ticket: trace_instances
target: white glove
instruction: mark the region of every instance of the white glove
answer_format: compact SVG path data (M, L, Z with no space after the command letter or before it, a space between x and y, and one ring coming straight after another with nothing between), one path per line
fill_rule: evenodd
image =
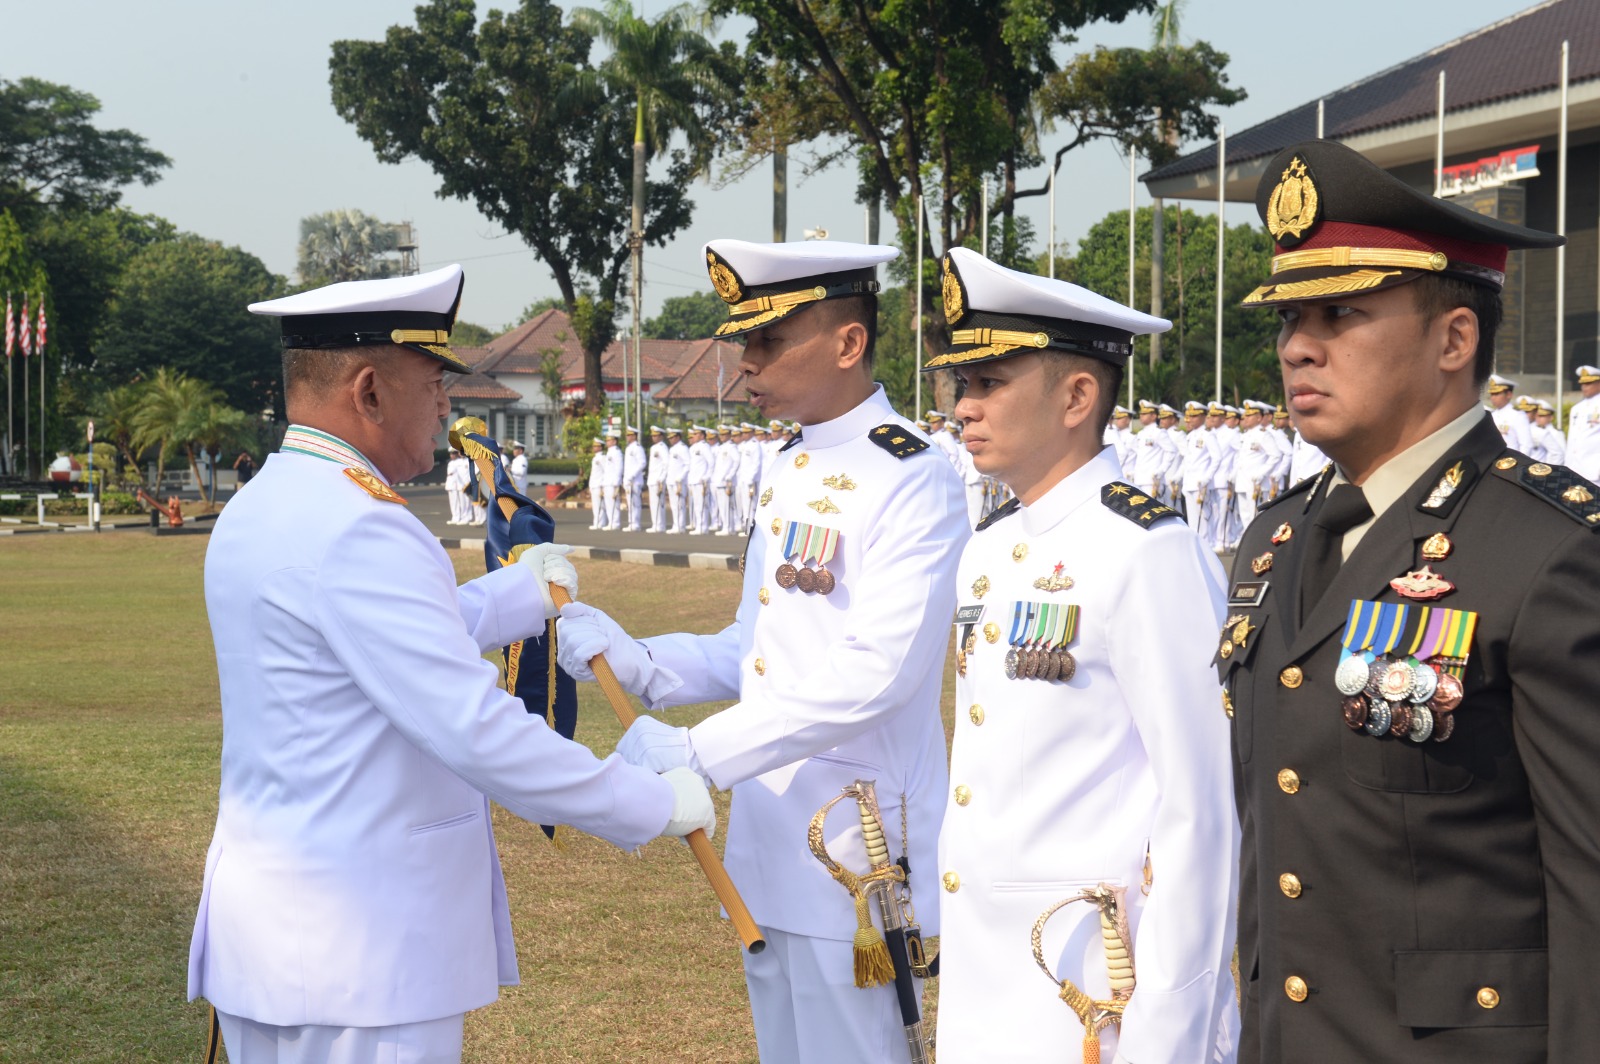
M571 546L556 544L538 544L527 547L518 558L518 564L525 565L533 572L544 602L546 620L557 617L558 609L550 593L549 584L553 583L562 586L575 599L578 593L578 580L575 568L565 556L572 550Z
M627 730L617 745L616 753L629 763L661 774L680 767L699 771L687 728L671 726L653 717L640 715Z
M598 654L604 654L623 689L642 698L648 706L655 706L668 694L682 685L682 679L673 671L655 663L644 646L632 638L607 614L591 606L575 602L562 608L557 623L557 660L561 668L580 682L594 682L595 676L589 663Z
M664 836L683 837L698 829L704 830L708 837L714 837L716 826L715 810L706 784L697 774L686 768L675 768L662 774L662 778L671 784L674 794L674 805L671 818L660 834Z

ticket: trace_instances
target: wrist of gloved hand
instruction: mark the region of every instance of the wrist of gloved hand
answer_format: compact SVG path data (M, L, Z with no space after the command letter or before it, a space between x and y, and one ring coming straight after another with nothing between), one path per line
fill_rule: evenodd
M586 604L574 603L562 608L557 625L557 656L559 665L579 682L592 682L596 679L590 663L597 654L603 654L623 689L642 698L648 706L656 706L668 694L682 685L682 679L673 671L656 664L643 644L631 637L606 614Z
M557 617L559 611L552 596L549 585L553 583L564 588L571 597L576 598L578 593L578 578L575 568L565 556L572 550L571 546L559 544L536 544L526 548L517 559L517 563L528 567L534 575L543 602L546 619Z
M687 768L698 772L698 762L694 755L688 729L669 725L653 717L639 715L617 744L616 753L629 763L661 773L678 768Z
M672 786L674 803L670 819L661 832L663 836L683 837L696 830L704 830L708 837L714 837L716 828L715 810L706 783L698 774L687 768L675 768L662 773L662 778Z

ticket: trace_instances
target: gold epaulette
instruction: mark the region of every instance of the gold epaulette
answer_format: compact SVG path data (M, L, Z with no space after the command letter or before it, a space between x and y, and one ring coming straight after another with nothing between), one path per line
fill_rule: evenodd
M344 474L376 500L407 505L407 501L370 471L360 467L345 467Z

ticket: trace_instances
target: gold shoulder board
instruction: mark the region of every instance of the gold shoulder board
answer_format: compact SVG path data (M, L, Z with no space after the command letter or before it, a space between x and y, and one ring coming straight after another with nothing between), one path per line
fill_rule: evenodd
M348 467L344 469L344 474L375 499L406 505L406 500L368 470L360 467Z

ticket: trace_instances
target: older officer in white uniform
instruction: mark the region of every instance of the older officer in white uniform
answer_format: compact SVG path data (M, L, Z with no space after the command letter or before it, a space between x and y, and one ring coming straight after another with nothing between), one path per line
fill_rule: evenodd
M554 546L527 551L520 562L458 587L450 559L390 485L428 472L443 417L450 411L441 375L467 370L447 345L463 279L458 265L421 276L341 284L250 307L283 320L285 391L291 426L281 448L218 520L206 557L205 593L218 659L223 727L219 808L191 948L187 989L214 1004L231 1063L458 1061L464 1012L490 1003L519 978L505 891L490 824L489 798L532 822L571 824L629 850L661 833L679 835L712 820L704 784L689 772L667 779L563 739L497 686L497 668L480 656L489 649L541 634L553 610L545 580L571 571Z
M1136 336L1171 326L1068 283L1014 273L958 247L944 261L960 292L949 350L926 368L953 368L967 386L956 411L978 466L1004 479L1018 498L985 521L966 546L958 575L956 729L939 864L944 890L938 1053L941 1064L1076 1061L1085 1027L1036 965L1029 938L1037 920L1056 902L1103 886L1123 891L1136 982L1120 1025L1100 1032L1104 1059L1153 1064L1200 1064L1233 1058L1238 1018L1230 969L1236 899L1236 832L1227 731L1218 682L1208 667L1223 618L1223 574L1215 558L1171 508L1123 481L1115 453L1100 437ZM1097 906L1079 902L1060 909L1044 926L1043 956L1052 971L1102 1002L1113 997ZM1037 331L1050 339L1042 351L1027 340Z
M1518 382L1492 373L1488 379L1487 390L1488 402L1492 419L1505 440L1507 446L1526 454L1530 451L1532 444L1529 419L1525 413L1513 404L1514 393Z
M850 896L807 851L807 827L812 814L856 779L875 779L894 859L908 838L912 885L925 933L936 934L935 845L949 777L938 705L959 550L969 533L960 483L948 461L891 406L871 375L870 325L876 314L875 266L896 257L894 248L829 241L768 244L719 239L706 247L713 285L732 310L719 335L745 334L741 371L753 405L763 413L798 418L804 428L766 470L735 621L717 635L664 635L637 643L589 607L569 607L560 623L561 665L586 680L585 655L607 647L651 708L728 699L738 703L687 730L642 716L618 749L637 763L691 765L732 795L726 866L770 944L765 953L743 958L763 1064L906 1061L909 1054L892 987L856 988L851 945L858 924ZM827 849L837 860L868 870L857 817L829 819Z

